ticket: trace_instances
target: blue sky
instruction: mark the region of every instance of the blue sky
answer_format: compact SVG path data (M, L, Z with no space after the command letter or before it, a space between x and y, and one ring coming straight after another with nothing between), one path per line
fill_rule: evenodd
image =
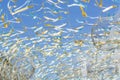
M76 3L75 0L67 0L63 1L66 3L62 4L59 4L59 5L62 9L57 8L53 5L52 4L47 2L47 0L19 0L17 2L13 3L11 0L10 5L11 6L15 6L17 7L12 9L13 11L17 8L24 4L26 1L30 2L29 3L25 5L33 5L34 7L30 9L24 11L14 15L11 15L11 14L7 6L10 0L2 0L4 1L0 2L0 15L5 14L5 19L6 21L9 20L16 18L20 19L22 21L19 23L13 23L11 22L8 27L9 28L4 28L2 24L2 22L0 22L0 34L7 33L12 29L14 29L16 31L21 31L25 30L26 26L28 28L33 28L31 27L37 26L37 28L42 27L40 26L44 27L44 30L49 30L50 34L51 33L57 32L55 31L49 27L44 26L47 24L58 25L56 26L63 24L63 23L67 23L67 25L62 29L65 30L69 28L73 28L72 29L76 28L80 26L84 26L84 28L78 31L80 32L76 33L69 33L70 35L74 35L74 37L73 39L81 38L80 36L79 38L79 33L90 33L91 31L92 26L90 26L87 24L85 24L86 22L92 24L97 23L95 22L99 19L92 19L90 17L100 17L100 16L105 17L110 15L114 15L118 9L119 8L115 8L108 11L104 13L101 11L105 8L101 8L97 6L96 5L94 0L90 0L90 2L88 3L83 2L79 0L76 0ZM119 6L119 1L111 0L103 0L103 7L108 7L112 5L116 5ZM69 7L67 6L71 4L81 4L85 6L84 11L85 9L85 11L89 17L84 17L82 16L81 12L80 7L76 6L72 7ZM36 37L36 34L34 33L34 29L28 29L23 35L19 35L19 37ZM49 16L47 17L55 18L62 17L62 19L56 22L46 21L47 20L43 17L45 16ZM50 11L50 10L58 12L58 14L52 15L50 13L46 13ZM40 9L44 4L44 8L41 10L37 12L35 12L35 11ZM68 14L64 14L63 12L68 12ZM58 0L53 0L54 2ZM83 22L82 24L78 22ZM16 37L15 35L14 39ZM48 8L50 9L45 9ZM62 34L65 35L67 34ZM66 39L65 41L67 41ZM17 5L14 5L15 4ZM64 43L64 40L63 41Z
M88 18L83 17L81 14L80 8L77 6L68 8L67 6L68 4L72 4L76 3L76 4L80 3L84 5L85 5L85 9L84 9L88 15L89 16L93 17L102 16L108 16L110 14L114 14L114 13L116 9L112 9L109 11L105 13L102 13L103 8L101 8L95 5L95 1L93 0L92 0L88 3L85 3L81 1L76 2L73 0L66 0L67 3L63 5L62 6L62 10L67 11L69 11L69 14L68 15L58 14L59 17L59 15L62 16L64 18L65 18L62 22L64 22L64 20L68 22L70 25L67 26L69 27L73 27L73 28L78 26L82 24L77 23L76 20L85 21L87 21L91 23L91 22L94 23L95 21ZM42 10L39 12L31 14L31 12L40 8L43 3L45 4L45 6L55 10L59 10L59 11L61 10L54 7L50 6L52 5L45 2L47 1L43 0L28 0L32 2L28 3L35 6L35 7L31 9L24 11L13 16L12 16L8 10L7 5L7 4L9 0L3 0L0 4L1 9L0 7L1 10L2 8L2 13L0 14L4 14L3 13L7 16L5 16L7 20L14 18L12 17L17 17L21 19L22 22L18 24L14 24L14 23L9 26L8 28L11 28L13 26L14 28L21 29L24 27L22 26L30 26L28 27L35 26L39 26L43 25L43 21L45 20L41 21L39 20L40 23L42 23L37 25L38 19L35 20L34 18L34 21L32 17L35 16L37 16L42 19L43 19L43 16L48 15L49 17L49 14L45 14L45 12L44 14L45 10ZM115 3L115 0L103 0L103 6L106 7L113 5L114 5L114 4L119 6L119 3L116 1ZM24 3L25 3L26 0L18 1L20 0L17 1L19 2L16 2L17 7L18 6L20 6ZM88 29L86 29L90 27L87 26L85 29L85 31L88 31ZM10 5L13 5L12 1ZM30 15L28 16L23 16L25 15ZM53 16L51 15L50 15L51 17ZM59 25L60 23L60 22L58 23ZM54 1L56 0L52 0ZM53 24L55 24L54 22Z

